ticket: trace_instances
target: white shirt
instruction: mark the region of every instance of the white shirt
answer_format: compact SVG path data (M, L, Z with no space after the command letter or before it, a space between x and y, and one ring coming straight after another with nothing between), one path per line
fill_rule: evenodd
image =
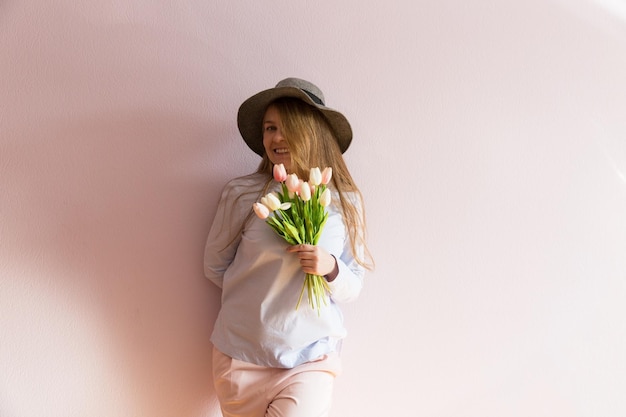
M308 305L306 290L299 308L295 309L305 277L295 253L286 252L288 243L261 219L253 214L240 235L236 236L269 177L262 173L233 179L224 188L205 248L204 269L206 277L222 289L222 304L211 339L216 349L234 358L266 367L290 368L316 359L328 353L340 350L340 342L347 335L343 323L343 316L337 303L351 301L357 297L363 285L364 269L354 259L341 215L333 203L327 208L329 215L318 244L336 258L339 272L335 280L329 283L332 295L327 306L323 305L319 313ZM279 184L273 180L269 191L278 190Z

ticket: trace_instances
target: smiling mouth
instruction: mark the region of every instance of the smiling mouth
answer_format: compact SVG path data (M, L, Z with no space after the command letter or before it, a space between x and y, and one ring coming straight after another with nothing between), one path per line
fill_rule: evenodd
M289 149L287 148L277 148L279 149L274 149L273 153L280 155L284 154L288 154L289 153Z

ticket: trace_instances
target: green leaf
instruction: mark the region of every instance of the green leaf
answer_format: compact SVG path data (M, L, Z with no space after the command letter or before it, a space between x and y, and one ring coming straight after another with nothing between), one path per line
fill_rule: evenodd
M285 223L284 225L287 232L289 236L290 236L299 244L303 243L299 235L298 230L292 225L288 223Z

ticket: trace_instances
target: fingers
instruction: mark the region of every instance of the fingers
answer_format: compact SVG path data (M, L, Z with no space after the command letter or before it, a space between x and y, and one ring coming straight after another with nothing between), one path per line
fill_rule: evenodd
M314 245L302 244L300 245L296 245L288 247L287 250L289 252L296 253L300 260L313 260L322 256L326 251L319 247Z
M295 245L287 247L287 251L290 252L314 252L318 247L314 245L304 244L298 244L300 245Z
M315 245L302 244L288 247L286 251L297 254L303 272L318 275L324 276L334 271L336 263L335 258L324 249Z

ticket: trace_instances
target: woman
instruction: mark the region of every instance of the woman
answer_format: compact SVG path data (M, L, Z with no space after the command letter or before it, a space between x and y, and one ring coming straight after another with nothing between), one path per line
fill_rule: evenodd
M238 114L238 126L245 143L263 159L254 174L232 180L225 186L206 244L204 263L205 275L222 290L222 303L211 339L214 345L213 358L214 383L224 416L253 417L270 416L327 416L330 409L333 381L340 371L339 351L346 332L338 304L356 299L362 287L364 270L369 269L361 195L348 170L342 156L353 138L350 124L342 114L325 106L323 93L314 85L301 79L288 78L269 89L252 96L241 105ZM329 186L333 192L333 202L327 209L329 215L318 245L289 245L262 220L253 215L252 205L268 192L278 189L279 184L273 180L272 172L274 164L283 164L288 172L307 178L311 167L332 167L333 173ZM317 312L306 303L295 309L306 272L326 278L331 291L330 302Z

